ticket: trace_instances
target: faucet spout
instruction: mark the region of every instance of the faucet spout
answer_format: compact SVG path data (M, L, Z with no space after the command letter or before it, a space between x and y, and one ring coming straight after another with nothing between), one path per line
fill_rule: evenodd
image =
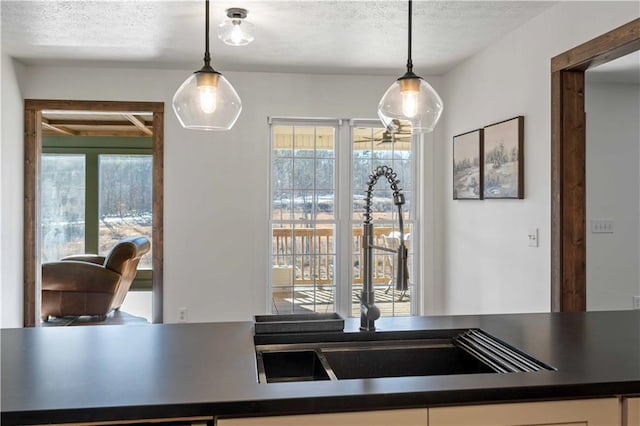
M372 203L374 187L380 177L385 177L393 191L393 200L398 209L398 216L400 240L397 250L397 272L396 289L403 291L408 289L408 278L407 249L404 243L404 235L402 207L405 203L405 198L399 186L400 182L397 178L397 174L389 166L379 166L370 174L366 194L362 241L363 265L363 289L360 297L361 317L361 323L360 330L365 331L375 331L375 321L380 317L380 310L375 305L375 298L373 286L373 249L380 248L374 245L374 238L372 219Z

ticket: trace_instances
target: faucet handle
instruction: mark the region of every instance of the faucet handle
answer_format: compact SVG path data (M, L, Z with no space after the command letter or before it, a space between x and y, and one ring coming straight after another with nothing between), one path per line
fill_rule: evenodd
M374 321L381 317L381 312L379 308L374 304L370 305L363 305L363 312L365 316L369 321Z
M408 252L406 247L403 241L401 241L397 251L398 260L397 263L397 271L396 290L403 291L408 290L408 280L409 276L408 269Z

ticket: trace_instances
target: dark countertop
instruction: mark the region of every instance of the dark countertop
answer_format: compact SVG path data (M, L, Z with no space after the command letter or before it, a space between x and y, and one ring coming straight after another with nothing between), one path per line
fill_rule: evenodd
M3 425L54 422L72 422L189 416L222 416L266 414L292 414L515 401L595 397L614 395L640 395L640 310L612 312L518 314L502 315L385 318L377 321L378 331L479 328L552 366L558 370L531 373L485 374L367 379L289 383L258 384L251 322L15 329L1 329L1 420ZM358 333L359 319L346 319L345 333Z

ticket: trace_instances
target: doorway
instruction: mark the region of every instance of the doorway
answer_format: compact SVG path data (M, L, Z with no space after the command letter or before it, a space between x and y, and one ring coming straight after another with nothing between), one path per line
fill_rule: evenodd
M41 183L43 140L43 132L71 136L99 136L103 137L144 136L150 138L151 152L151 205L152 217L149 225L152 242L150 285L153 303L151 309L152 323L162 323L163 253L163 124L164 103L155 102L75 101L41 100L25 100L25 114L24 237L24 327L31 327L39 324L40 318L41 267L43 242L42 229L42 215L43 201L41 195Z
M640 49L640 18L635 20L561 54L551 59L551 231L551 311L586 311L586 152L585 81L585 70L621 57Z

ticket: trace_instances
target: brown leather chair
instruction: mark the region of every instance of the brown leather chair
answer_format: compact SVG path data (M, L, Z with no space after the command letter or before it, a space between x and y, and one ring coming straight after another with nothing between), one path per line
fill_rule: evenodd
M120 308L136 275L139 259L150 250L150 241L144 237L131 237L122 240L116 244L106 256L88 255L77 255L65 257L59 261L42 264L42 306L41 317L43 321L47 322L50 316L60 317L69 316L99 316L100 320L104 320L107 314L113 310Z

